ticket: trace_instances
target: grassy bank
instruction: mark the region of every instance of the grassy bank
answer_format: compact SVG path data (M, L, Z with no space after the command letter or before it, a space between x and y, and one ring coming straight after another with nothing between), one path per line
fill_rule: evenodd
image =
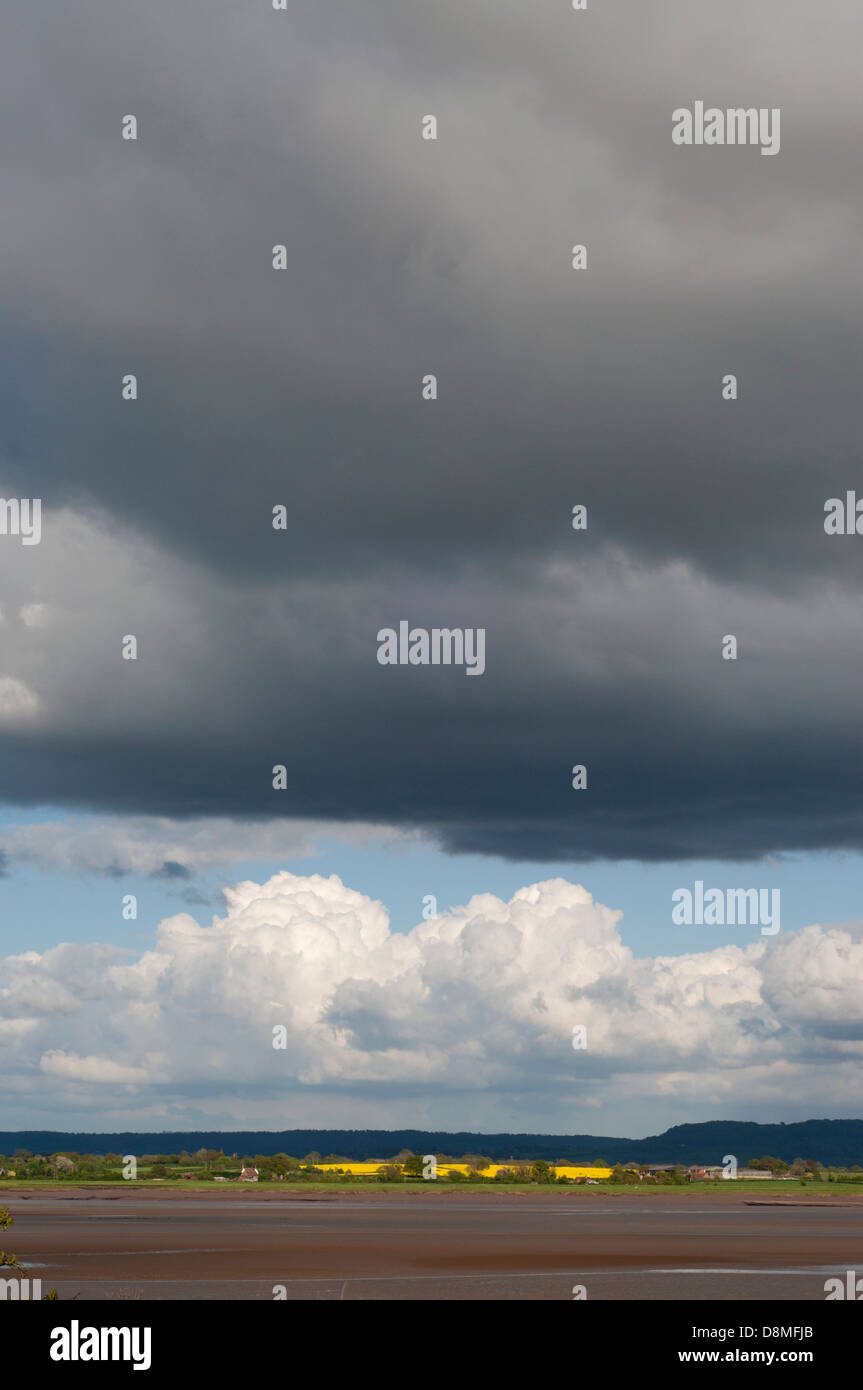
M726 1181L694 1182L683 1185L623 1184L600 1183L594 1186L566 1184L480 1182L476 1183L437 1181L349 1181L272 1181L215 1183L211 1180L149 1179L108 1182L101 1180L0 1179L0 1191L7 1197L16 1193L100 1191L113 1197L132 1190L152 1192L160 1190L230 1195L266 1192L270 1194L297 1195L304 1193L348 1193L386 1191L472 1194L499 1191L524 1194L551 1193L565 1199L591 1199L637 1194L649 1200L652 1196L672 1193L685 1201L719 1193L723 1197L781 1197L797 1201L815 1197L831 1197L837 1200L863 1196L863 1181L854 1184L811 1181L803 1185L795 1181Z

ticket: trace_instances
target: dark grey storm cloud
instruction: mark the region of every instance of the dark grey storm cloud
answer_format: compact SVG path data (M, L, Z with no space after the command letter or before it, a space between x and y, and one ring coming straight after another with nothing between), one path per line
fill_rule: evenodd
M844 4L596 0L580 15L563 0L295 0L280 14L265 0L188 0L180 6L84 0L73 8L12 9L0 59L5 176L0 482L6 495L43 497L45 538L37 549L2 547L5 666L0 671L0 775L8 799L171 814L358 818L427 828L448 847L530 858L744 856L789 848L863 845L857 700L863 633L857 614L863 539L824 536L824 501L859 485L860 236L859 10ZM487 628L486 674L378 667L375 634L404 617L414 625ZM671 112L700 98L719 106L781 107L781 152L674 147ZM119 639L139 634L140 662L120 663ZM571 764L588 764L589 791L570 790ZM123 403L118 383L136 372L141 399ZM571 531L571 506L589 506L589 531ZM725 633L741 641L737 664L719 659ZM424 374L439 376L439 401L419 397ZM740 400L721 400L721 378L739 376ZM124 114L138 116L139 141L120 140ZM569 266L574 243L588 245L588 272ZM423 115L439 118L438 142L420 140ZM287 791L269 790L273 764L288 767ZM288 507L287 533L270 528L274 504ZM270 268L276 243L288 247L288 270Z

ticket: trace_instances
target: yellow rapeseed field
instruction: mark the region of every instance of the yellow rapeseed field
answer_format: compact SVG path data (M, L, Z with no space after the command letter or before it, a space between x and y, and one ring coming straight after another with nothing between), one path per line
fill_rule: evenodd
M347 1174L359 1176L373 1176L387 1160L378 1162L319 1163L314 1166L322 1171L332 1173L343 1172ZM585 1178L604 1179L610 1177L612 1169L587 1166L553 1165L554 1175L572 1179L578 1177ZM453 1170L466 1175L470 1170L469 1165L461 1163L442 1163L438 1163L438 1175L444 1175ZM500 1171L516 1166L516 1160L511 1163L494 1163L482 1171L483 1177L495 1177ZM399 1163L390 1166L403 1167Z

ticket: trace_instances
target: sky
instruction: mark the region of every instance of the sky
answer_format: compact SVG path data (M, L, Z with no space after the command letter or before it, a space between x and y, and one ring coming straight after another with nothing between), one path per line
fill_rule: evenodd
M584 13L558 0L293 0L280 12L267 0L81 0L74 10L4 3L0 91L6 199L0 254L0 498L41 498L40 542L0 533L0 1128L414 1127L644 1134L693 1120L859 1116L863 1013L860 536L825 534L825 502L859 486L860 225L859 9L846 1L744 0L696 8L685 0L592 0ZM694 102L782 110L780 151L675 145L671 113ZM379 663L377 634L400 625L484 630L485 670ZM675 923L671 895L696 884L781 893L781 926Z

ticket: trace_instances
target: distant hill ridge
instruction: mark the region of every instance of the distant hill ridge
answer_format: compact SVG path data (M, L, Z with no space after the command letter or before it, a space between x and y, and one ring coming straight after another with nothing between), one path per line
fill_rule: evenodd
M742 1163L769 1154L790 1163L797 1157L842 1166L863 1165L863 1119L812 1120L786 1124L760 1124L755 1122L715 1121L675 1126L659 1135L636 1140L609 1136L452 1132L414 1130L346 1130L300 1129L280 1131L244 1131L236 1130L91 1133L29 1130L0 1132L0 1154L11 1155L18 1148L44 1154L68 1149L82 1153L172 1153L210 1148L243 1155L286 1153L298 1157L316 1151L323 1155L334 1153L356 1160L391 1157L404 1148L419 1153L480 1153L492 1159L570 1159L577 1162L601 1158L611 1162L718 1164L730 1153Z

